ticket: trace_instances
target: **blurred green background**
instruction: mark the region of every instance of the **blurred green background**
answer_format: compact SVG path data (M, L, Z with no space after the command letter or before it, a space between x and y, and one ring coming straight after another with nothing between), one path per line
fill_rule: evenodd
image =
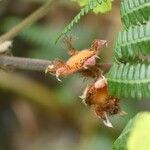
M122 108L129 114L125 116L115 116L111 118L114 128L108 128L104 126L102 122L95 117L81 102L79 97L86 86L87 82L82 79L78 74L67 78L63 78L63 83L58 82L52 75L46 75L42 72L11 70L6 73L1 70L0 73L0 150L112 150L112 144L119 135L129 119L133 117L139 110L148 110L150 107L150 103L143 101L139 101L121 100ZM24 29L13 41L13 45L12 52L14 56L33 58L38 58L52 60L56 58L64 59L68 58L66 48L61 40L56 46L54 43L57 36L76 14L80 11L80 7L76 3L69 0L64 0L58 1L56 0L47 15L39 21L31 26ZM111 12L105 15L100 14L96 15L91 13L81 19L80 23L74 27L70 34L76 37L75 47L80 50L89 47L91 42L96 38L105 39L108 41L109 47L101 52L101 62L112 62L113 44L116 34L121 28L119 9L121 1L117 0L113 4L113 8ZM17 24L24 18L41 6L46 0L2 0L0 3L0 34L4 33Z

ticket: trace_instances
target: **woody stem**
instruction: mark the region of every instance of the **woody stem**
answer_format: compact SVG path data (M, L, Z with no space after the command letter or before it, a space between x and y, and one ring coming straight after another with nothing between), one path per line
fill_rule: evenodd
M7 68L7 67L24 70L28 70L39 71L45 72L45 68L46 69L48 65L52 64L52 62L48 60L35 59L27 58L18 57L6 56L1 55L0 58L0 67L3 68ZM99 65L100 67L104 72L104 73L108 72L111 66L111 64L107 63L103 63Z

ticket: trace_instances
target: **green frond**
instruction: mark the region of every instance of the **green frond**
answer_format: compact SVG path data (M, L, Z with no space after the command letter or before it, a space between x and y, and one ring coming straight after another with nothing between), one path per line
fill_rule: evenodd
M140 59L139 57L147 55L150 55L150 20L149 20L146 25L137 26L131 27L126 31L126 30L123 31L118 34L118 37L116 41L115 48L115 52L114 54L117 59L123 61L130 61L138 58Z
M75 17L71 22L70 24L66 26L62 32L60 34L56 40L55 43L57 43L60 38L72 29L75 24L78 23L82 16L84 16L96 7L97 5L103 3L101 2L105 0L93 0L89 2L86 6L81 9L81 10Z
M142 63L134 64L127 63L127 64L118 63L114 63L109 73L108 78L109 92L110 90L111 95L116 96L119 98L144 99L150 99L150 64L146 64Z
M121 5L121 18L123 23L126 28L130 28L128 27L136 25L140 24L144 24L149 20L150 16L150 0L122 0Z
M113 65L108 74L108 83L110 94L119 98L138 99L150 99L150 64L148 59L147 58L150 54L150 0L122 0L121 5L121 11L122 23L123 23L126 30L121 31L118 35L114 49L114 61Z

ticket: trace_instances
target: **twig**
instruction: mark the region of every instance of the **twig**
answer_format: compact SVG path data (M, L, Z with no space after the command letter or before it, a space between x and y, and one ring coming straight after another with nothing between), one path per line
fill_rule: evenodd
M11 29L11 30L4 34L0 37L0 43L3 43L4 41L11 40L16 36L27 26L32 24L41 18L46 15L49 10L51 5L54 0L48 0L46 3L37 10L30 15L26 18L20 23L16 26Z
M40 71L45 72L46 67L52 63L51 61L38 59L24 58L15 57L7 56L0 56L0 67L4 68L7 67L15 68L16 69L27 70ZM110 69L111 65L112 64L107 63L109 64L105 64L104 63L100 64L101 69L106 73Z
M7 56L0 56L0 67L4 68L7 67L18 69L25 70L43 71L45 71L46 67L50 64L51 64L51 61L45 60L36 59L26 58L15 57Z

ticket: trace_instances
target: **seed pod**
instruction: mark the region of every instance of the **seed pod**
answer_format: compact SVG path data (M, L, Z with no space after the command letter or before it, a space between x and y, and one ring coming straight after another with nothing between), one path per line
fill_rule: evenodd
M110 116L121 113L121 109L120 107L119 100L116 98L109 95L107 83L107 79L105 77L101 77L95 82L87 86L87 87L83 94L80 98L82 98L83 103L90 107L90 108L96 115L97 116L102 119L105 125L109 127L112 127L112 125L108 118Z

